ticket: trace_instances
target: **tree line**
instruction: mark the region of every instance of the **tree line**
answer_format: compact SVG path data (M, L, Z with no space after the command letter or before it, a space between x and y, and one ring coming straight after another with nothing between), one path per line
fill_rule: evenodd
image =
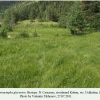
M71 34L75 35L84 33L83 32L83 29L87 27L90 28L94 28L99 29L100 27L100 2L98 1L32 1L26 1L24 2L16 3L8 9L5 12L3 16L3 22L2 26L6 29L11 30L9 31L13 30L14 27L18 21L27 20L25 19L29 19L31 20L29 21L34 23L34 20L37 19L37 20L42 22L45 21L51 21L58 22L59 27L65 28L69 28L71 32Z

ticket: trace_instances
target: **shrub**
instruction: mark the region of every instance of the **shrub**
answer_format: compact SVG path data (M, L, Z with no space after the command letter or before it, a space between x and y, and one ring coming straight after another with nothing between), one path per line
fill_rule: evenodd
M28 32L26 31L22 31L20 34L20 36L24 38L28 38L29 36Z
M59 27L64 28L66 28L66 16L64 15L62 15L59 19L58 23Z
M3 28L3 29L0 30L0 37L6 38L7 36L7 30Z
M36 31L36 28L33 34L33 37L38 37L38 35Z
M85 20L82 12L82 7L81 2L77 1L78 2L75 2L71 8L71 9L67 17L67 24L69 29L71 30L71 34L75 35L79 35L83 33L83 29L84 29L86 22L85 24Z
M15 24L15 17L13 9L7 9L4 14L3 22L2 23L3 27L9 31L13 31Z
M54 27L54 26L51 22L50 27Z

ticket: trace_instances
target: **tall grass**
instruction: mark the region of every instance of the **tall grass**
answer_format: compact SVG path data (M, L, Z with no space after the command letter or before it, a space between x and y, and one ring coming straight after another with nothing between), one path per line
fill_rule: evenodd
M48 22L42 23L42 27L37 21L36 23L30 24L29 25L28 30L28 34L32 35L36 28L36 32L38 33L39 37L21 38L6 39L6 40L2 38L0 40L0 87L29 87L34 87L36 88L41 87L46 88L44 87L61 88L67 87L75 88L73 87L82 88L93 88L100 87L100 55L99 57L100 51L100 41L99 43L100 38L100 34L97 32L80 36L74 36L70 35L69 29L65 29L56 27L47 26L45 27L46 23L47 25L50 24L48 25L52 24ZM8 34L15 37L19 34L20 28L25 29L26 25L28 21L23 21L25 22L20 22L15 28L13 32L9 32Z

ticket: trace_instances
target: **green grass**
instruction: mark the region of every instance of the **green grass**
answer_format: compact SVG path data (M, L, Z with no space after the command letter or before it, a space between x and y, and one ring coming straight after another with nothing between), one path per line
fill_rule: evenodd
M9 32L10 35L15 38L10 39L6 39L0 38L0 87L4 87L3 88L7 87L11 88L12 87L29 88L33 87L34 88L65 88L63 87L70 88L93 88L100 87L100 36L100 32L93 32L93 33L80 36L74 36L70 35L70 33L68 29L59 28L57 27L57 23L49 22L40 23L39 22L31 23L28 21L24 21L17 24L13 32ZM23 30L27 31L30 36L29 38L17 37L20 33ZM35 29L38 36L34 38L33 34L35 31Z

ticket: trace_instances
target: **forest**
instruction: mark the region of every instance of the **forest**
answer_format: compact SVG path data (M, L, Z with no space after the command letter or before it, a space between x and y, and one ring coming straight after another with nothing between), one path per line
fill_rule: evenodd
M17 87L24 88L32 88L30 87L39 88L90 88L94 88L100 87L100 43L100 2L98 1L5 1L0 1L0 79L1 79L0 83L0 87L7 88L19 88Z
M11 4L15 4L8 9L7 9L3 15L3 25L2 25L4 28L9 30L13 30L14 25L19 21L31 19L29 20L32 22L36 19L41 22L50 21L57 22L59 23L59 27L68 28L71 30L71 34L75 35L84 33L83 32L83 29L86 28L94 28L99 29L100 25L100 2L98 1L84 1L78 2L80 1L75 2L71 1L67 2L61 1L44 1L32 2L26 1L28 2L21 2L17 3L11 2ZM9 1L8 4L10 5Z

